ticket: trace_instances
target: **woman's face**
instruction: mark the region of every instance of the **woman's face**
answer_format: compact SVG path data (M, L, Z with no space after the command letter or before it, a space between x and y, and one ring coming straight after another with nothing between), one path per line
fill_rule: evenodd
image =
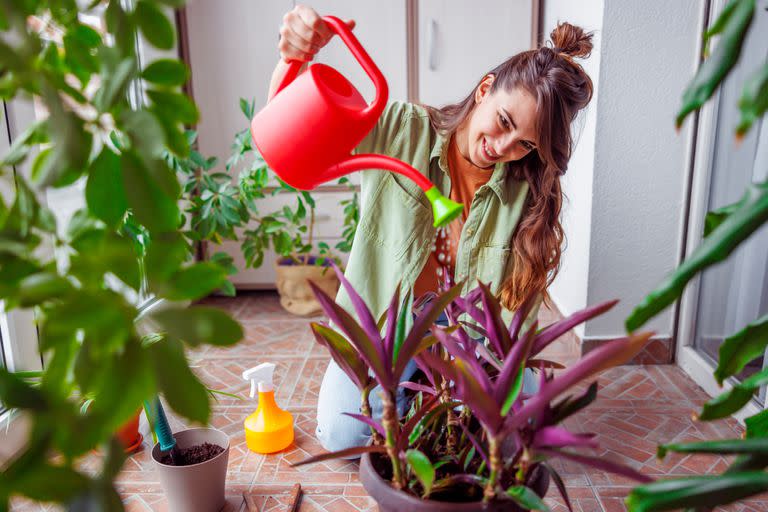
M464 157L477 167L484 168L493 167L496 163L519 160L535 149L537 144L535 126L537 101L531 94L519 87L507 92L500 87L491 95L490 90L494 75L488 75L475 91L475 108L465 122L458 128L456 138L459 150Z

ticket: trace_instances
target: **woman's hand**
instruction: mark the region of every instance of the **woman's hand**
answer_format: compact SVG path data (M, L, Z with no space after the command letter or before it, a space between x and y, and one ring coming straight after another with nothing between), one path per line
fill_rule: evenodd
M280 28L280 41L278 45L281 58L285 61L297 60L304 62L311 61L317 52L328 43L333 35L331 30L314 9L305 5L297 5L296 7L284 15L282 24ZM345 20L345 24L352 30L355 25L355 20Z

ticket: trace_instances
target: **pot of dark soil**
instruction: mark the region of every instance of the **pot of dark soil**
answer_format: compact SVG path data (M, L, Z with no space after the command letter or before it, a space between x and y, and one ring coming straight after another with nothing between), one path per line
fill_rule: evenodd
M394 488L391 484L391 467L387 458L379 453L364 453L360 461L359 478L369 495L377 502L380 512L472 512L476 511L501 512L522 512L526 510L507 500L482 503L483 489L468 484L465 489L452 485L450 494L434 494L431 498L426 500ZM531 472L531 476L526 485L542 498L546 495L549 485L549 473L540 466Z
M174 434L177 444L179 456L174 466L169 455L161 452L159 443L153 447L152 457L159 475L161 484L168 500L169 510L173 512L218 512L225 504L225 486L230 442L227 435L219 430L210 428L197 428L182 431Z
M339 281L336 275L329 266L315 264L316 258L313 256L308 258L305 264L299 263L290 258L284 258L277 261L275 265L276 277L276 285L280 298L280 302L284 309L296 315L309 316L320 313L322 309L313 292L308 282L310 280L331 296L335 296L339 286Z

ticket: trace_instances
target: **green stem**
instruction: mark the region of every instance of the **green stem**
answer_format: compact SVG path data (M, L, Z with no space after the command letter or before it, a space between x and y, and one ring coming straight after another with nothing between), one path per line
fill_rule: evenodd
M371 386L367 386L362 390L361 407L361 413L365 416L372 418L372 413L369 398ZM382 445L384 444L382 436L379 433L375 428L371 427L372 440L374 445Z
M389 390L382 390L381 393L383 410L382 415L382 424L385 431L385 446L392 465L393 474L392 481L392 485L397 489L402 489L405 485L401 463L397 452L396 441L398 435L399 425L393 393Z
M497 438L489 434L489 455L490 475L484 491L484 502L487 502L495 498L496 492L496 486L502 470L501 447L500 440Z

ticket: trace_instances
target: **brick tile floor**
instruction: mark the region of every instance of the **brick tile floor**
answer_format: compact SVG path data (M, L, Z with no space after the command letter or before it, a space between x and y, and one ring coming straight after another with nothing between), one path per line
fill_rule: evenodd
M242 370L266 361L276 362L277 401L295 415L296 442L282 453L265 456L250 452L245 445L242 422L256 408L252 401L221 397L213 404L212 425L231 435L231 448L227 481L228 511L244 511L242 493L249 490L262 512L285 511L292 484L300 482L304 491L300 511L376 511L376 506L357 479L357 463L337 460L293 469L290 463L323 451L314 437L316 403L321 381L329 358L324 348L316 344L307 326L312 319L295 317L283 311L274 293L252 292L233 298L211 298L204 302L226 309L244 325L246 339L233 348L205 347L189 353L195 370L209 387L246 397L249 385L240 378ZM601 456L626 463L654 477L691 475L721 471L727 461L719 457L668 455L663 461L656 458L656 445L661 442L696 440L714 436L733 437L741 435L742 429L734 419L713 423L694 422L691 416L708 397L675 365L660 366L626 366L610 370L600 375L598 398L588 409L569 420L567 426L576 431L591 431L599 434ZM553 464L563 476L575 512L611 512L625 510L624 499L633 484L630 480L556 459ZM149 455L151 445L145 440L142 451L130 457L118 478L118 487L128 511L166 511L167 506ZM576 337L569 333L546 350L548 358L567 364L579 358ZM768 499L755 499L727 507L735 511L768 511ZM567 510L554 485L545 499L554 512ZM54 510L50 507L16 500L12 510ZM554 312L544 309L540 312L539 325L547 325L557 317ZM98 456L90 456L83 464L94 469L98 467ZM171 414L172 429L180 429L184 424Z

